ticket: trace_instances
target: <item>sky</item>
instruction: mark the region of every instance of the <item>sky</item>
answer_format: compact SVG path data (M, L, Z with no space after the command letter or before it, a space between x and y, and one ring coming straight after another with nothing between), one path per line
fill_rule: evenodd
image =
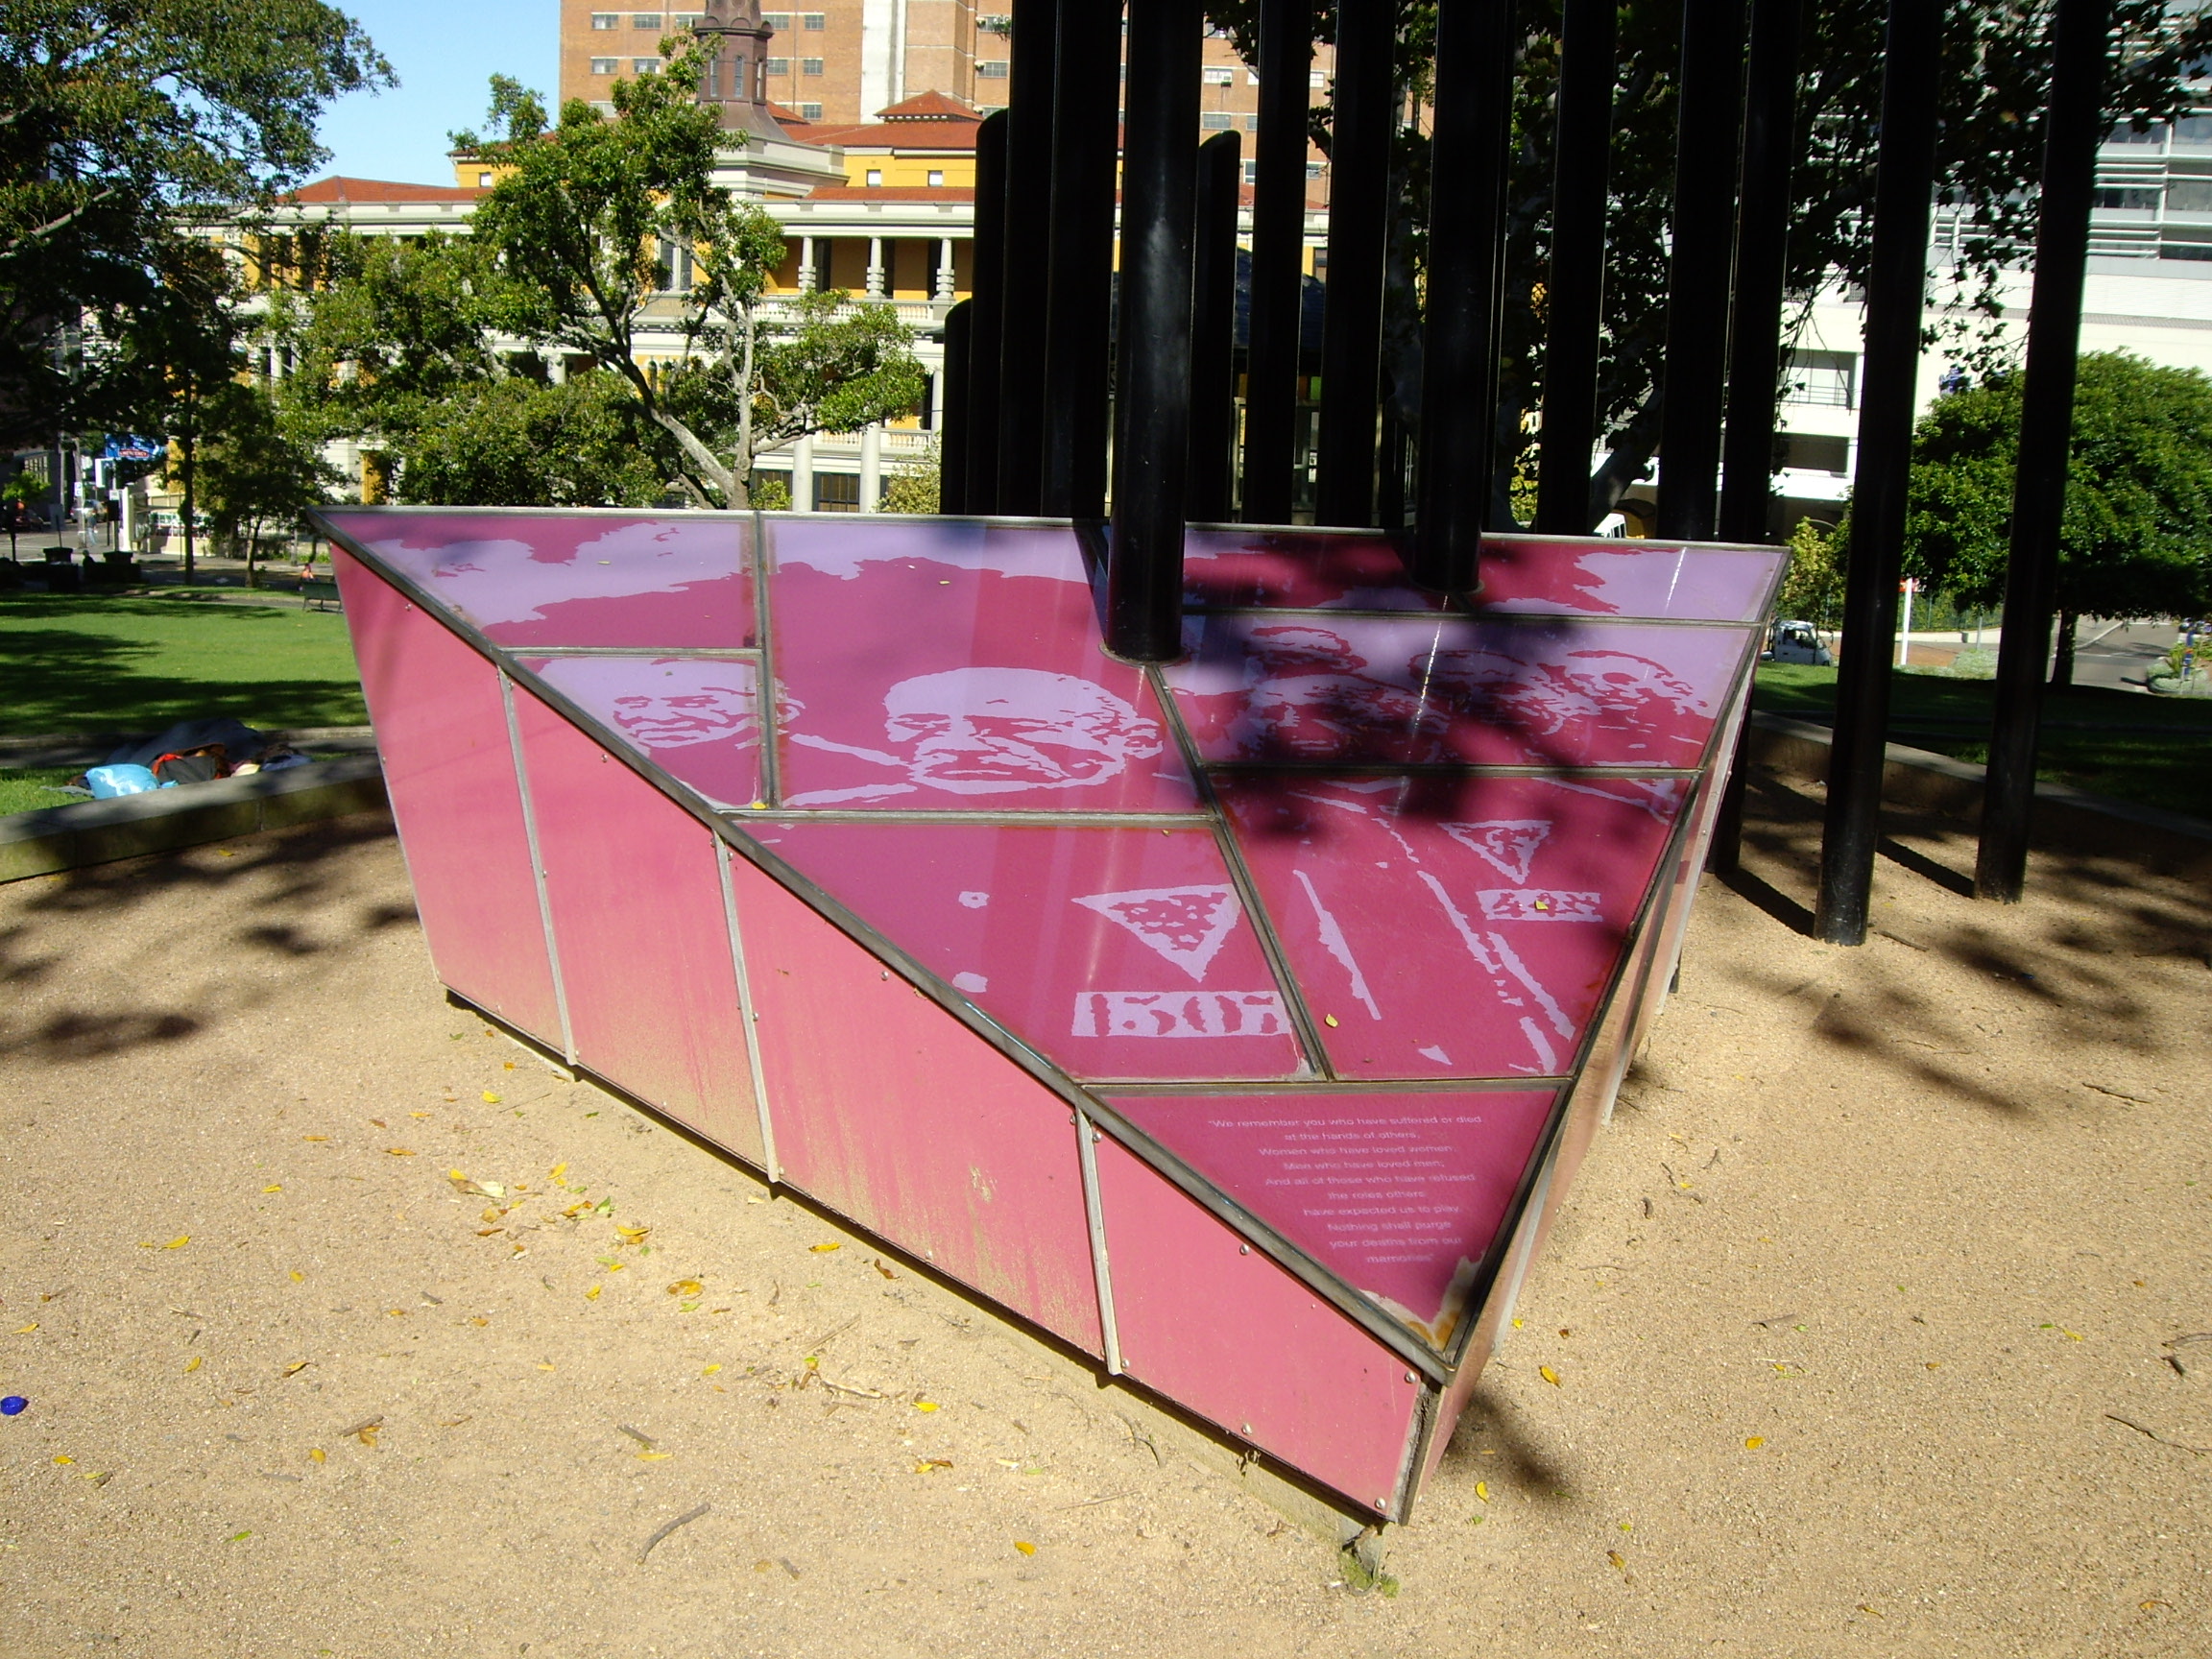
M552 100L557 73L558 2L551 0L335 0L339 7L362 25L397 75L399 85L377 94L358 93L340 100L325 112L320 131L322 144L334 154L320 173L420 183L453 183L446 133L482 124L489 105L488 80L496 72L510 75Z

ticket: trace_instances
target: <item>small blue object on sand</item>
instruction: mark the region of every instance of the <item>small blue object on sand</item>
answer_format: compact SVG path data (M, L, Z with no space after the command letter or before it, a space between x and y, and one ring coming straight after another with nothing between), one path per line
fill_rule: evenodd
M26 1397L15 1395L11 1395L0 1399L0 1414L11 1416L19 1414L27 1408L29 1403Z

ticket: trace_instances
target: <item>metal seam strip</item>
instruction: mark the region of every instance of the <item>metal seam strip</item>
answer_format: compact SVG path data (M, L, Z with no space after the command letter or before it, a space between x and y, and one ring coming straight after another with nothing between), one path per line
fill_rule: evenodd
M770 1185L781 1185L781 1174L776 1149L771 1112L749 978L729 860L733 855L718 835L710 835L730 942L742 1027L762 1145L762 1166Z
M1016 828L1208 828L1213 820L1201 813L1078 812L971 812L918 809L817 809L783 807L756 809L725 808L726 815L735 822L778 826L809 823L862 824L940 824Z
M509 644L500 647L523 658L594 658L661 660L753 661L759 656L757 647L653 647L557 646Z
M1419 1389L1408 1420L1399 1466L1388 1500L1378 1506L1390 1521L1404 1524L1409 1515L1415 1494L1413 1488L1435 1421L1443 1387L1433 1384L1415 1384L1410 1377L1407 1382Z
M576 1067L577 1057L559 950L550 905L549 894L515 701L512 682L503 668L496 670L510 739L512 759L519 795L527 846L556 1000L564 1057L570 1068Z
M1548 1092L1557 1090L1574 1079L1565 1075L1526 1076L1452 1077L1440 1079L1393 1079L1226 1080L1211 1082L1168 1082L1085 1077L1082 1086L1094 1090L1110 1089L1120 1096L1165 1098L1249 1094L1327 1095L1359 1094Z
M1123 1374L1104 1218L1096 1167L1094 1126L1088 1114L1079 1109L1072 1113L1099 1311L1104 1362L1108 1375L1118 1376Z
M1334 1078L1334 1067L1287 956L1229 827L1210 779L1200 764L1195 745L1158 664L1146 664L1142 671L1197 787L1216 847L1271 971L1284 994L1286 1008L1308 1067L1323 1078Z
M760 784L762 804L772 805L781 801L781 731L779 713L779 690L776 677L770 590L771 562L764 516L757 510L752 514L750 550L755 590L757 675L756 715L760 734Z
M1602 629L1628 626L1673 628L1758 630L1758 618L1657 617L1623 613L1595 614L1575 612L1466 611L1454 607L1395 610L1342 607L1251 604L1186 605L1185 615L1197 617L1286 616L1300 618L1411 622L1442 617L1479 625L1494 624L1509 627L1576 627L1587 625Z

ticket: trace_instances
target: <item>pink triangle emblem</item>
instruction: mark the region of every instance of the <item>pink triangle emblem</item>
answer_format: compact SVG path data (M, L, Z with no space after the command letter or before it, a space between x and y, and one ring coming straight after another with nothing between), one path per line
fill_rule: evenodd
M1441 827L1455 840L1472 850L1510 879L1522 883L1527 879L1532 857L1550 834L1552 826L1549 820L1500 820L1466 823L1445 823Z
M1226 885L1193 885L1107 893L1074 898L1074 902L1117 923L1164 958L1181 968L1195 982L1202 982L1210 964L1235 927L1240 912L1233 889Z

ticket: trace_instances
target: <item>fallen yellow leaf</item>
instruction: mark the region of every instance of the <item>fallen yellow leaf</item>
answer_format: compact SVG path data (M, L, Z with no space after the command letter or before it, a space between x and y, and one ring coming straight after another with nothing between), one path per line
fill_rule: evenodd
M1548 1365L1541 1365L1539 1369L1539 1373L1543 1380L1554 1386L1560 1386L1560 1378L1552 1368Z
M1491 1497L1486 1481L1478 1481L1475 1488L1476 1494L1480 1501L1487 1503Z
M481 1097L486 1103L500 1104L500 1095L491 1091L484 1091Z
M914 1406L917 1410L926 1413L935 1412L941 1408L939 1403L928 1401L917 1401Z
M549 1178L557 1183L563 1180L568 1166L567 1163L564 1162L553 1166L549 1173Z
M324 1463L326 1459L326 1453L322 1448L312 1448L308 1453L309 1459L318 1464Z
M187 1235L178 1237L161 1247L167 1250L176 1250L188 1245L191 1238Z
M603 1286L596 1283L589 1287L584 1293L586 1300L597 1300L602 1293Z
M1025 1556L1033 1556L1037 1551L1037 1548L1034 1544L1017 1539L1014 1543L1015 1548Z
M1625 1572L1626 1564L1623 1555L1618 1551L1609 1551L1607 1556L1610 1565L1616 1570Z
M636 1455L638 1460L650 1461L666 1459L673 1455L656 1452L643 1452Z
M295 1269L290 1271L290 1277L293 1282L298 1283L303 1282L303 1274Z
M76 1459L67 1455L56 1455L53 1458L53 1462L58 1465L72 1465Z
M632 1226L625 1224L615 1224L615 1230L628 1240L634 1242L648 1235L651 1230L649 1226Z
M1512 1328L1517 1330L1524 1327L1525 1321L1520 1318L1514 1318L1511 1322Z
M716 1374L723 1368L720 1363L711 1363L705 1367L702 1373L703 1376L710 1376Z
M945 1458L933 1458L918 1461L915 1465L914 1472L918 1474L929 1474L938 1469L949 1469L953 1467L952 1460Z
M302 1141L308 1142L325 1142L330 1138L321 1135L306 1135L301 1137Z
M401 1147L392 1147L386 1149L388 1155L398 1157L411 1156L417 1155L414 1150Z
M466 1183L468 1178L465 1172L458 1168L452 1168L448 1170L447 1179L452 1182L459 1183Z
M264 1194L277 1193L282 1191L281 1184L273 1183L264 1187L262 1190Z
M410 1117L416 1118L427 1118L431 1117L431 1113L424 1111L415 1111L410 1113Z
M1747 1450L1757 1450L1765 1444L1765 1438L1761 1436L1749 1436L1743 1442Z
M1334 1015L1324 1015L1325 1024L1332 1028L1338 1028L1339 1022Z
M841 1242L833 1241L830 1242L818 1243L808 1247L812 1253L827 1253L835 1251L841 1248Z
M35 1333L39 1327L38 1322L34 1321L17 1328L13 1334L21 1334Z
M288 1377L295 1375L313 1361L309 1360L301 1360L290 1364L284 1368L282 1375Z
M542 1371L551 1372L557 1368L551 1363L547 1362L540 1362L537 1368Z
M186 1375L198 1370L204 1362L204 1356L194 1356L183 1365L182 1370Z
M680 1295L696 1296L703 1292L703 1284L695 1279L680 1279L666 1286L666 1293L670 1295Z

